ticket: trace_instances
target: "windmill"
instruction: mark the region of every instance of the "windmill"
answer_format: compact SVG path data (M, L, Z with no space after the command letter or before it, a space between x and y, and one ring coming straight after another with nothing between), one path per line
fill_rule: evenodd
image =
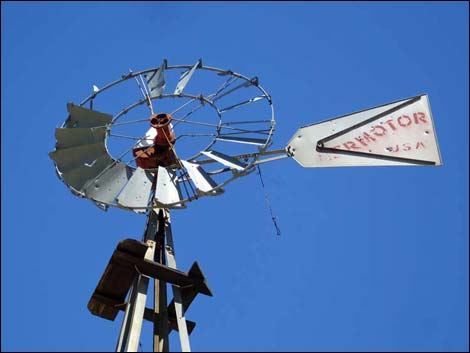
M50 157L54 161L56 173L74 195L88 199L102 210L114 207L146 215L147 221L142 240L126 239L119 242L88 304L91 314L113 321L121 310L125 311L116 351L137 351L143 319L154 323L154 351L169 351L168 336L171 330L178 331L183 351L190 351L189 335L196 323L185 319L185 312L198 294L213 295L197 262L186 273L177 269L171 227L170 210L186 209L190 203L207 196L217 196L223 194L227 185L238 178L253 173L260 164L290 157L304 167L442 165L427 94L419 95L299 128L282 149L270 149L275 128L274 110L271 96L261 86L257 77L248 77L231 70L205 66L200 59L193 65L169 65L166 60L158 67L136 72L130 70L119 79L100 88L93 84L91 94L78 104L67 103L68 117L61 127L56 129L56 146ZM154 279L154 304L152 309L145 308L150 277ZM167 284L171 284L173 301L167 304ZM116 101L125 107L116 111Z

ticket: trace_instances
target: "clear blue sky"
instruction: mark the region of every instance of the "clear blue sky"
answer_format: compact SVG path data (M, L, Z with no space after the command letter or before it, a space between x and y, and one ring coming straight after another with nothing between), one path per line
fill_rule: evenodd
M277 123L273 148L283 148L299 126L423 93L429 94L444 167L401 167L304 169L290 158L263 166L263 177L283 235L277 238L256 173L231 184L222 196L203 199L172 215L178 266L185 271L198 259L215 297L198 296L186 316L198 323L190 341L194 351L469 351L469 223L468 219L469 83L469 5L465 2L379 3L315 2L1 2L1 233L1 327L1 351L109 351L115 349L122 313L114 323L89 314L86 305L118 241L128 237L141 238L145 217L116 209L104 213L88 201L74 197L58 179L48 154L55 146L54 130L67 118L66 102L80 103L94 84L101 86L120 77L127 69L141 70L158 66L164 57L172 64L191 64L201 57L206 65L232 69L248 76L258 76L263 87L272 95ZM151 351L150 325L143 326L142 350ZM172 350L180 350L178 339L172 336Z

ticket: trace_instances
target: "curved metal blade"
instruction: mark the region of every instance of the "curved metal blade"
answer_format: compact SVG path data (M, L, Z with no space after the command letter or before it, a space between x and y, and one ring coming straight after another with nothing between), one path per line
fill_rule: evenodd
M82 189L88 182L92 180L109 165L113 162L112 158L108 155L103 155L95 160L92 164L84 164L80 166L62 174L62 178L64 182L78 191L82 191Z
M169 169L159 166L158 171L157 180L155 194L155 201L163 205L168 205L178 203L182 199L181 195L181 191L177 179L178 179L176 173Z
M70 114L68 118L64 124L64 127L69 128L89 128L93 127L104 126L108 124L112 121L112 115L111 115L82 107L74 105L73 103L67 103L67 109Z
M188 71L184 72L180 78L180 79L174 92L174 94L178 94L182 93L197 67L201 65L202 61L200 58L195 65Z
M247 165L232 157L216 151L202 151L201 153L216 161L217 161L224 165L236 170L243 171L246 167Z
M61 149L83 145L97 143L105 140L106 134L106 127L101 127L99 128L57 128L55 134L57 142L56 143L56 149Z
M143 208L148 206L149 196L150 196L153 180L152 174L139 167L138 167L125 186L122 190L117 198L117 203L122 206L128 208ZM145 209L141 210L134 210L135 212L140 213L145 213Z
M118 162L108 169L100 176L94 180L88 185L84 187L85 196L93 200L109 204L113 203L116 197L121 190L128 182L132 174L132 168L122 162Z
M57 150L49 153L50 158L54 160L60 173L66 173L71 170L86 164L90 165L99 158L107 154L105 146L103 142L99 142L94 144L84 145L62 149Z
M183 160L181 160L188 173L195 185L198 190L204 193L208 192L215 188L218 185L198 164L193 163Z

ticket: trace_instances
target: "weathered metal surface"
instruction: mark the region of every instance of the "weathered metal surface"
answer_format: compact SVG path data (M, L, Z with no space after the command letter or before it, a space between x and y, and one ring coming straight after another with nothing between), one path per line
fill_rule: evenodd
M114 161L110 156L105 154L98 158L91 164L84 164L68 172L63 173L62 177L65 183L78 191L82 191L82 188L90 181L97 176L108 166Z
M176 173L169 169L159 166L158 171L155 194L155 201L163 205L177 204L182 199L179 185L177 181L177 177Z
M151 72L150 73L146 75L147 82L150 89L150 96L153 97L157 97L164 93L163 92L165 87L165 79L164 75L165 69L167 65L165 59L163 63L158 70Z
M177 86L174 92L174 94L178 94L182 93L197 67L201 65L201 59L199 59L195 65L189 70L183 73L183 74L178 82Z
M89 184L85 186L84 190L86 197L96 201L108 204L112 204L120 191L129 180L132 174L132 169L123 162L118 162L111 166L97 178L93 180Z
M139 167L138 167L121 192L117 198L117 203L124 207L133 208L142 208L147 207L152 186L153 180L152 174ZM145 210L140 211L137 209L136 212L145 212Z
M140 338L143 321L149 281L148 277L139 274L134 281L129 298L129 300L126 305L126 309L124 317L116 350L120 352L137 352L139 347ZM145 254L144 259L153 260L155 248L155 243L149 240L148 243L149 246Z
M198 164L187 162L189 161L181 160L188 173L195 185L198 190L204 193L208 192L217 186L217 184Z
M60 173L65 173L70 171L75 168L82 166L86 164L90 165L96 160L107 153L103 142L98 143L61 149L49 153L50 158L54 160Z
M199 293L212 296L212 293L208 286L207 282L196 261L188 273L185 273L153 261L144 257L148 248L148 244L132 239L127 239L120 242L114 252L88 304L88 308L93 314L110 320L114 320L119 310L119 303L124 303L126 296L135 277L139 272L149 277L156 278L175 285L179 287L190 287ZM109 305L112 300L113 306Z
M57 142L56 143L56 149L62 149L81 145L92 144L100 142L105 140L106 134L106 128L101 127L99 128L57 128L55 134Z
M102 318L114 321L119 311L125 311L125 301L118 300L96 293L94 293L89 303L89 307L93 308L94 312L90 309L94 314ZM168 307L169 312L171 312L168 317L168 325L171 330L179 331L174 310L174 304L172 301ZM150 322L154 322L155 316L153 310L149 308L145 308L144 315L144 319ZM197 323L186 319L189 334L191 334ZM184 293L189 291L185 288L182 289L183 297L183 303L191 302L188 299L184 297ZM193 291L191 286L189 290ZM156 320L160 319L158 316Z
M64 124L64 128L89 128L93 127L104 126L108 124L112 121L112 115L88 109L83 107L77 106L71 103L67 103L67 109L69 113L69 116Z
M247 167L247 165L240 161L232 157L216 151L203 151L200 153L202 153L212 159L224 165L237 170L242 171Z
M186 323L186 319L184 315L182 294L181 289L174 285L173 284L172 288L174 299L174 304L173 306L175 310L181 347L183 352L189 352L191 351L189 339L189 335ZM165 247L165 254L167 261L168 267L176 270L177 266L176 265L174 245L172 234L171 223L169 212L164 211L165 227L165 232L167 240L167 244Z
M427 165L442 165L429 102L427 95L421 95L355 113L305 127L299 129L287 145L286 152L304 167L364 166Z

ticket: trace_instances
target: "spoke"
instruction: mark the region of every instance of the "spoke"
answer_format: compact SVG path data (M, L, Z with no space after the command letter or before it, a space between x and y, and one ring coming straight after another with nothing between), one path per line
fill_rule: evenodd
M262 96L258 96L245 101L239 103L228 107L226 107L220 110L220 113L224 113L227 111L252 103L267 97L264 95Z
M209 99L215 97L217 97L220 93L238 79L238 77L232 76L224 82L215 93L212 94L207 97Z
M179 107L169 114L173 116L175 113L182 109L189 104L195 101L198 98L194 98L190 100Z
M177 140L184 137L197 137L208 136L212 137L219 136L216 134L183 134L179 135L176 139Z
M120 123L116 123L112 125L113 127L116 126L131 124L136 123L142 122L146 121L144 122L149 122L149 118L145 118L147 119L140 119L124 122Z
M182 118L180 119L176 119L174 118L172 119L178 122L173 126L177 126L180 122L186 122L186 120L189 116L197 111L203 107L205 106L201 103L201 104L188 113Z
M146 138L130 136L126 135L114 134L110 133L109 136L117 137L122 138L136 140L154 140L151 138Z
M257 82L257 78L255 78L249 81L246 81L238 85L214 99L212 101L214 102L220 99L237 90L241 88L248 87L252 85Z
M198 125L212 127L216 127L220 129L222 128L232 130L246 132L253 132L253 130L249 130L236 128L230 126L222 125L207 123L196 121L190 121L179 119L174 118L172 119L178 122L185 122L183 123Z
M229 125L242 124L259 123L269 123L273 121L269 120L255 120L253 121L246 121L228 122L224 122L224 125Z

